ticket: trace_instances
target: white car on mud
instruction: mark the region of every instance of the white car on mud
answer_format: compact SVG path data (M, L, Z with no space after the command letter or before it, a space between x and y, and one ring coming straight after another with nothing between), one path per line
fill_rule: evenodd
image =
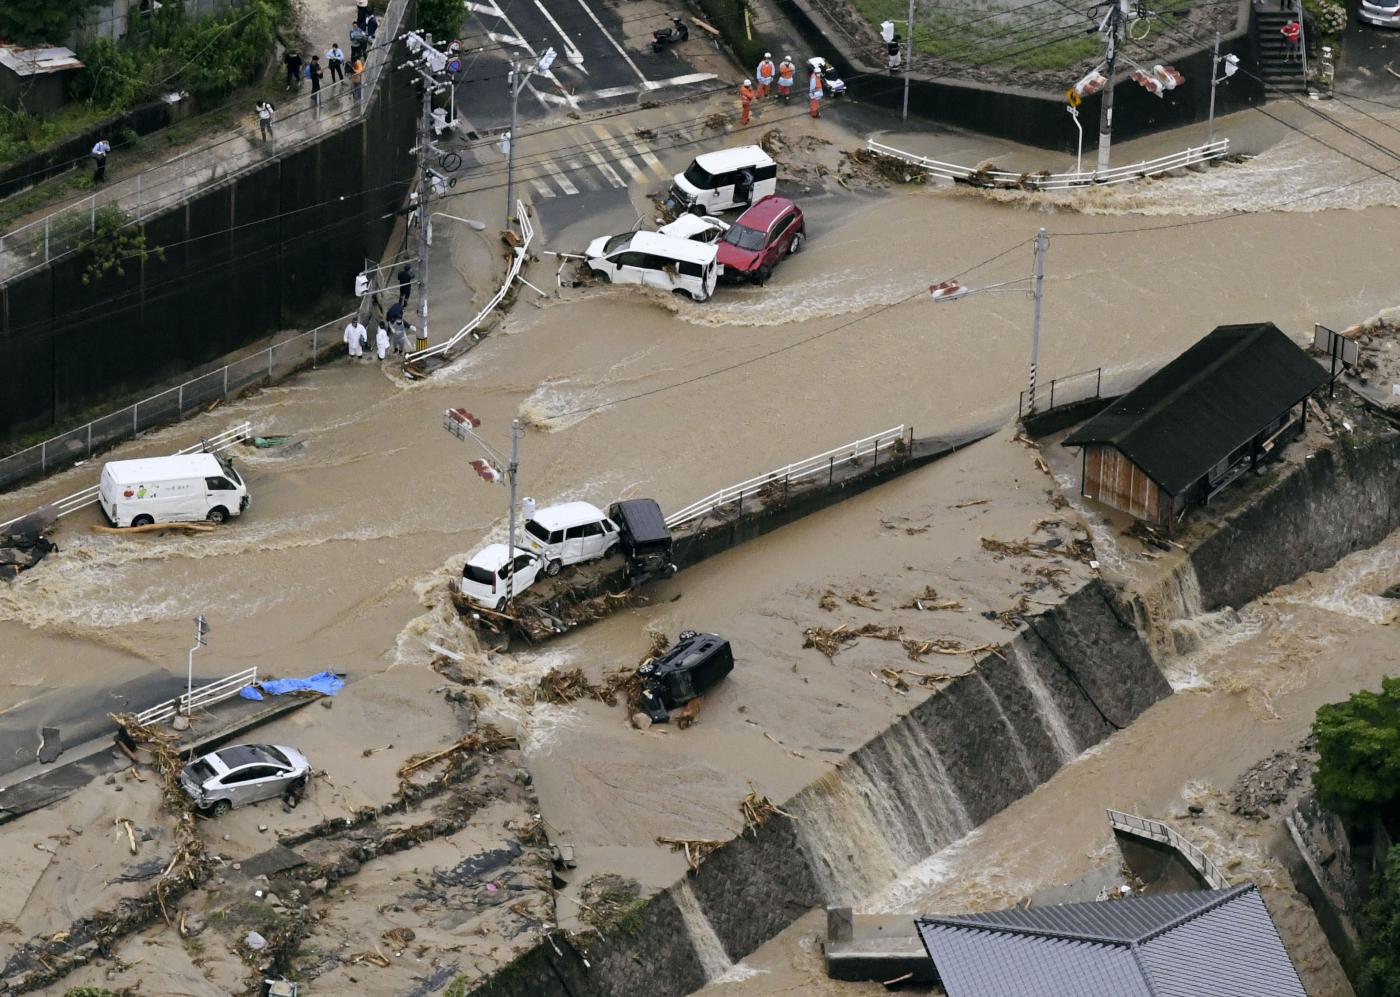
M517 545L513 566L508 560L506 544L491 544L472 556L463 568L459 592L469 600L488 609L499 611L505 603L508 582L514 572L512 595L519 595L533 585L545 564L538 555Z

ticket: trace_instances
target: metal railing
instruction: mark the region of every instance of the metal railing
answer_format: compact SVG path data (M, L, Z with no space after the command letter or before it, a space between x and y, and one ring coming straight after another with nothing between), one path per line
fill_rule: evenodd
M219 453L247 439L251 431L251 424L246 421L230 429L176 452L175 456L190 454L200 452ZM95 484L49 504L58 509L58 517L63 517L98 502L100 484ZM20 516L0 524L0 531L24 517Z
M167 721L179 714L189 716L193 710L206 707L237 695L244 688L257 682L257 668L254 666L215 682L196 689L191 693L163 702L136 715L137 722L143 726Z
M466 337L474 332L484 320L501 302L519 276L535 233L534 228L521 201L516 200L516 217L519 221L521 244L513 248L513 255L504 280L497 292L477 314L453 336L439 344L406 354L404 361L405 365L444 355L454 348Z
M82 201L62 207L42 218L0 235L0 283L7 282L73 251L96 232L99 211L110 206L118 207L128 219L138 224L190 198L204 189L259 167L270 158L261 141L254 138L256 123L208 143L199 145L134 176L108 184ZM273 155L308 144L367 111L376 94L379 81L390 61L406 2L390 2L377 42L367 55L361 98L355 99L348 79L325 87L313 104L310 93L297 95L296 100L306 106L279 119L274 126ZM221 147L223 152L204 165L196 164L193 160Z
M1113 829L1133 836L1166 844L1174 850L1194 868L1211 889L1227 889L1230 883L1218 866L1196 846L1165 823L1114 810L1108 808L1107 813L1110 825Z
M1221 139L1176 153L1104 171L1055 173L1044 171L1020 173L996 170L987 170L939 161L895 148L876 141L872 138L867 141L867 150L876 154L900 160L939 178L991 188L1039 191L1070 189L1089 186L1117 184L1156 175L1222 158L1228 154L1229 139Z
M175 422L212 404L236 396L251 387L264 386L305 367L315 367L320 358L338 349L344 338L338 328L357 313L348 313L309 331L277 343L11 455L0 458L0 490L7 490L22 482L61 469L147 431Z
M1027 394L1024 389L1018 395L1018 420L1028 414L1044 415L1058 407L1101 397L1103 368L1099 367L1053 379L1037 388L1036 397L1037 403L1033 414L1026 410Z
M667 516L664 522L671 530L735 503L741 512L744 499L771 493L773 489L781 486L784 492L794 484L824 475L831 481L837 467L859 463L868 457L873 461L872 467L878 467L883 449L887 460L896 459L902 447L906 454L913 440L906 440L906 427L902 424L877 434L866 437L722 489Z

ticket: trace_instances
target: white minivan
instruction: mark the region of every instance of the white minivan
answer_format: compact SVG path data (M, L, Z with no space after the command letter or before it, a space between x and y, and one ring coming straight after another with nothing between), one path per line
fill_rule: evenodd
M594 274L615 283L639 284L687 296L696 301L706 301L714 291L720 269L716 245L650 232L639 231L595 239L589 246L586 255L587 265Z
M109 462L103 467L99 488L99 502L108 519L117 527L139 526L157 523L207 520L218 524L245 511L250 503L249 489L231 462L211 453L189 454Z
M776 193L777 164L760 146L751 145L699 155L682 173L675 174L666 204L673 214L684 212L711 214L737 207L746 207L765 196ZM753 185L746 190L743 184L746 175Z
M619 540L617 526L598 508L586 502L572 502L539 509L524 524L525 544L544 560L547 573L553 576L564 566L604 557L615 548Z

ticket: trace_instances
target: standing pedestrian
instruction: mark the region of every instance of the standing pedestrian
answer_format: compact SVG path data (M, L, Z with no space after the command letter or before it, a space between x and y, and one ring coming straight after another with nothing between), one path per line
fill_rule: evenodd
M379 21L376 14L371 10L363 27L369 43L373 45L379 26Z
M361 57L354 60L351 72L351 78L352 94L354 101L359 102L362 97L362 92L364 68L364 61Z
M105 173L107 157L111 150L110 143L104 138L100 138L93 147L91 153L94 163L95 170L92 180L95 184L105 181Z
M795 66L789 55L785 55L778 68L777 75L777 89L778 95L786 104L789 100L795 76Z
M260 128L260 134L263 141L270 141L273 137L273 117L276 107L269 101L264 99L257 102L255 109Z
M349 357L357 359L363 355L363 350L367 342L367 330L357 317L352 318L345 328L343 339L347 346Z
M375 344L377 356L380 361L384 360L388 351L389 345L389 338L386 330L382 323L378 327L375 340Z
M404 308L403 304L399 302L394 302L389 308L385 314L385 320L390 324L403 321Z
M398 303L401 309L407 306L411 296L412 284L416 276L410 263L405 263L403 267L398 271L397 276L399 283L399 299Z
M741 104L741 116L740 125L748 125L750 118L751 106L754 99L754 92L752 88L751 80L745 79L742 84L739 93Z
M892 74L896 73L900 67L902 62L899 36L895 33L890 41L886 43L887 65L888 71Z
M368 37L363 29L358 25L351 25L349 33L351 48L351 60L363 58L366 54Z
M756 72L757 85L756 99L761 101L769 95L776 72L771 53L765 52L763 59L758 64Z
M1286 58L1290 60L1299 59L1301 51L1300 40L1302 31L1301 24L1295 19L1290 19L1280 30L1284 37L1287 47Z
M343 51L336 42L325 52L327 64L332 84L343 79L345 56Z
M307 68L307 76L311 83L311 96L313 107L320 108L320 98L321 82L324 74L320 64L319 55L312 55L312 61Z
M287 89L299 89L302 77L303 67L303 62L298 52L289 49L284 55L284 65L287 76Z
M824 95L822 78L820 73L813 71L809 81L809 103L810 117L815 118L820 118L820 105Z
M364 28L371 13L369 4L369 0L357 0L357 26Z
M408 341L405 323L401 320L392 324L393 348L395 353L400 354L406 354L408 351Z

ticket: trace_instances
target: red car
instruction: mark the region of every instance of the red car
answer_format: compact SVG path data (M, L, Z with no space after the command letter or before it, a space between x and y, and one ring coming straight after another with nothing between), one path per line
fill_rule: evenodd
M786 254L799 252L805 239L805 222L800 208L789 199L775 195L768 195L749 207L724 234L718 243L718 262L724 266L723 279L733 281L746 279L761 285L771 276L773 269Z

